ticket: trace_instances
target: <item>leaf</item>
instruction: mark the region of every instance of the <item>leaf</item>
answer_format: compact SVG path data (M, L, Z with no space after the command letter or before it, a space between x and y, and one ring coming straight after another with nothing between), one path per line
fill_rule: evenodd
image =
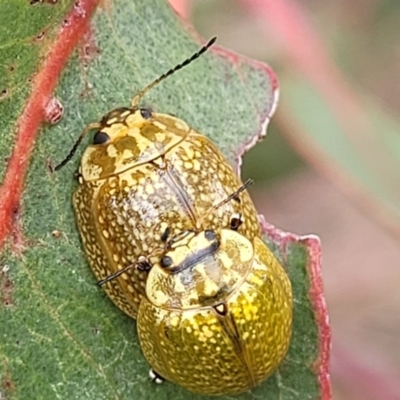
M3 237L8 233L0 268L0 397L8 399L152 399L185 399L189 392L170 383L155 387L148 379L148 366L141 353L134 322L117 310L98 287L85 261L75 224L70 197L76 185L73 176L79 162L79 155L56 175L48 169L49 158L54 164L64 158L86 124L95 121L112 108L127 105L135 92L198 49L198 45L163 1L149 2L122 0L96 8L88 32L87 23L96 3L82 0L78 3L62 2L53 6L39 2L33 12L43 13L37 29L26 29L21 36L27 44L46 25L49 33L44 47L28 46L18 65L30 66L12 83L8 78L0 82L8 88L13 88L13 95L0 100L0 112L5 122L1 128L1 156L11 158L3 172L3 185L1 189L0 212L3 222ZM253 141L265 134L265 125L273 111L277 89L274 74L267 66L216 48L151 91L144 100L156 110L177 115L212 138L233 163ZM305 399L329 398L330 389L327 371L330 338L319 273L319 242L315 238L305 239L283 234L264 223L268 242L289 272L295 293L294 332L288 356L275 374L261 386L236 398ZM66 110L58 125L43 127L36 141L27 176L23 175L38 125L41 121L53 119L61 110L51 102L52 83L59 70L63 72L54 94ZM2 51L11 51L13 26L12 10L1 4L0 12L8 29L0 30L5 45ZM30 4L15 1L21 15L26 15L25 24L19 21L18 26L31 26ZM64 61L80 37L83 41L64 66ZM191 395L192 399L206 399L201 396ZM36 70L31 86L28 82ZM73 8L65 15L68 5ZM15 139L16 145L9 153Z

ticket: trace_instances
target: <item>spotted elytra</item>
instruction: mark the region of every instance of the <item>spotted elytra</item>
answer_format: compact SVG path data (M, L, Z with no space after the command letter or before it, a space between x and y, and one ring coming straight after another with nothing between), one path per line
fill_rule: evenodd
M152 379L160 383L165 378L197 393L209 395L233 395L250 389L266 379L280 364L289 347L292 325L292 293L289 279L283 268L262 240L256 211L246 190L251 181L243 185L223 155L210 140L174 116L157 113L139 106L139 101L148 90L201 55L215 42L215 37L191 57L155 80L135 96L130 107L113 109L98 122L90 124L83 132L66 158L55 170L60 168L70 160L86 134L96 129L92 142L84 152L78 174L79 185L73 198L79 232L91 268L110 299L124 312L136 319L141 348L152 369Z
M205 395L233 395L249 390L263 381L272 374L285 356L290 342L292 326L292 294L290 281L285 271L269 249L258 236L250 240L233 229L207 230L197 232L187 231L180 234L172 245L167 246L158 261L151 268L146 284L146 293L139 306L137 326L141 348L153 371L152 378L158 380L163 378L180 385L191 391Z
M137 267L163 246L165 234L174 235L185 230L215 229L229 226L239 215L243 221L238 231L249 239L260 235L260 229L255 208L247 192L243 192L235 201L226 202L223 206L212 209L214 205L222 201L242 184L229 163L211 140L195 130L182 120L170 115L157 113L148 108L140 107L139 103L144 94L167 77L196 59L215 43L214 37L195 54L155 80L134 96L130 107L117 108L109 112L98 122L91 123L85 128L68 155L54 170L58 170L71 160L83 138L91 131L95 131L92 142L84 151L77 176L79 185L73 197L77 223L83 245L91 268L109 297L118 307L131 317L136 318L139 305L144 294L148 271ZM106 279L117 274L116 279Z

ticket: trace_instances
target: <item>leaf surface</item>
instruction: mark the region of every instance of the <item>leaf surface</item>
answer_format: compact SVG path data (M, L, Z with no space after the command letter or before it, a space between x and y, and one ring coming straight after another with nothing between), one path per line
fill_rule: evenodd
M76 2L39 3L34 6L15 0L25 18L23 26L30 26L34 20L27 10L43 13L35 29L27 27L16 41L31 43L46 28L46 42L19 51L20 59L10 54L1 65L5 71L14 62L19 72L24 64L28 67L16 78L3 74L2 85L16 94L3 96L0 102L0 112L5 122L1 127L1 156L10 160L3 167L1 210L4 221L9 220L8 239L3 244L0 274L0 397L8 399L187 399L204 399L170 383L155 387L148 379L148 366L141 353L134 322L116 309L97 286L83 254L76 228L71 199L76 183L73 176L79 162L79 154L59 173L53 174L47 166L50 160L55 164L64 158L84 127L114 108L128 105L134 93L197 50L199 45L163 0L150 2L121 0L114 3L105 2L101 8L93 1ZM275 107L277 84L273 73L266 65L245 59L218 47L152 90L142 101L157 111L174 114L213 139L232 163L238 164L239 156L265 132L266 124ZM329 382L327 368L330 338L319 273L319 242L316 238L304 239L284 234L264 224L267 241L282 261L291 278L295 295L294 326L293 340L287 357L276 373L263 385L235 398L242 399L329 399ZM64 109L63 119L55 126L43 126L37 139L35 124L53 119L59 107L49 106L51 87L46 85L58 68L62 72L54 94ZM11 52L15 26L0 31ZM5 26L12 23L11 10L2 3L0 10ZM72 46L78 37L80 41L66 64L62 64L66 46ZM24 174L31 147L23 145L36 139L28 170ZM82 27L93 11L90 27L83 36ZM58 57L55 70L48 67L55 53ZM9 177L14 165L21 165L19 174ZM39 113L28 113L30 103L39 109ZM21 185L15 184L21 178Z

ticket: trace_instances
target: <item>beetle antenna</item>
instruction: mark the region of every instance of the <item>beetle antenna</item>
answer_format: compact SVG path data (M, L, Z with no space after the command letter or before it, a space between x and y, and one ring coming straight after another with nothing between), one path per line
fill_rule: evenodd
M122 269L117 271L117 272L107 276L107 277L97 282L97 285L100 287L104 285L106 283L110 281L115 279L124 273L128 270L132 268L137 266L140 263L136 262L132 264L130 264Z
M148 259L144 257L140 257L140 259L134 263L130 264L114 273L108 276L102 280L98 281L97 284L100 287L104 285L106 283L110 281L115 279L130 269L134 268L134 267L138 268L143 271L148 271L150 270L152 266L148 260Z
M216 41L217 37L212 37L208 42L208 43L203 46L200 50L184 61L171 69L156 79L148 85L137 94L135 96L132 101L132 106L135 107L137 106L141 98L150 90L159 83L177 71L186 66L199 57L209 49Z
M251 179L248 179L245 183L223 200L217 204L213 206L202 216L197 220L196 224L196 228L200 230L203 221L206 217L219 208L234 199L238 199L239 194L246 190L249 186L253 184L255 182Z
M101 127L100 123L96 122L97 123L92 123L88 125L77 139L69 153L62 162L57 165L54 169L54 171L58 171L70 161L76 152L79 146L83 139L89 131L93 129L97 129Z
M96 283L100 287L106 283L117 278L124 273L132 268L136 268L141 271L146 272L151 271L152 265L149 260L154 257L158 257L164 251L161 249L155 249L151 254L146 257L142 256L139 256L138 260L128 265L114 273L101 280Z

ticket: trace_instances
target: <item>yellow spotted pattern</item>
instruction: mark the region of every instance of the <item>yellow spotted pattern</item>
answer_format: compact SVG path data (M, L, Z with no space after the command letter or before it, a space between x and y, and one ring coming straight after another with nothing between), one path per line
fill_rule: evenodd
M153 113L149 119L143 118L138 108L113 110L102 119L100 131L109 135L110 139L106 144L89 145L83 154L80 170L80 184L74 195L73 201L82 242L91 267L98 280L102 280L119 270L135 263L140 256L147 256L164 247L161 237L168 226L171 236L184 230L196 228L201 221L201 229L216 229L228 227L233 214L242 213L244 220L238 231L251 240L261 234L255 208L247 192L240 193L240 202L233 200L207 215L207 211L238 189L242 184L225 158L211 141L191 128L184 122L170 115ZM103 286L107 294L120 309L135 319L143 296L147 273L132 268L125 273Z
M185 270L169 276L157 263L150 272L146 287L147 297L143 299L140 305L137 324L141 346L145 356L156 372L165 378L195 392L205 395L232 395L249 390L267 378L276 368L285 356L290 342L292 323L292 295L290 282L286 273L266 245L257 237L250 240L236 232L221 230L220 235L220 248L216 253ZM220 294L231 277L236 282L232 290L226 292L226 296L205 296L208 279L213 280L215 285L221 288ZM193 302L187 302L176 303L175 299L163 296L170 286L176 289L181 285L186 286L182 296ZM227 267L221 272L220 261L228 258L232 262L226 262ZM204 274L199 274L199 270L208 271L206 280ZM241 280L236 279L235 272L240 272ZM166 254L177 259L176 255L171 252ZM186 244L182 242L182 247L177 247L177 251L184 248Z

